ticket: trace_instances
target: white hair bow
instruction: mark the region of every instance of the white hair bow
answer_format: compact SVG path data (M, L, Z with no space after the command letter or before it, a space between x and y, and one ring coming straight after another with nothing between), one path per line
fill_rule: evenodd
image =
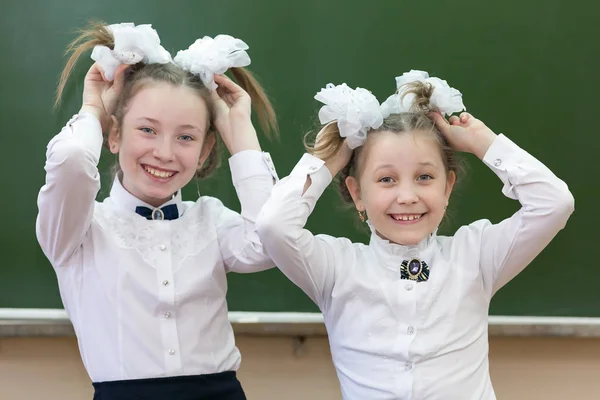
M171 54L161 46L159 37L157 33L150 24L140 25L136 26L132 23L121 23L107 26L106 28L111 31L114 38L114 49L99 45L94 47L91 58L101 66L107 79L112 81L117 67L122 64L135 64L139 62L150 64L156 63L165 64L171 61Z
M414 102L415 95L410 93L403 97L406 84L417 81L421 81L432 85L434 89L430 100L430 104L439 110L442 115L449 115L455 112L466 110L462 100L462 94L456 89L450 87L446 81L435 77L430 77L426 71L412 70L396 78L397 93L389 97L382 105L382 112L386 118L391 114L396 114L404 112L409 112Z
M383 124L383 117L380 105L378 101L374 95L366 89L360 88L353 89L349 87L345 83L337 86L328 83L325 88L315 95L315 99L325 104L319 111L319 119L322 125L336 120L341 137L345 137L349 148L354 149L364 144L369 129L377 129Z
M193 74L198 75L206 87L211 90L215 90L218 86L214 81L214 74L222 74L232 67L244 67L250 65L250 58L246 51L249 48L247 44L241 40L228 35L219 35L213 38L206 36L199 39L186 50L179 51L174 59L175 63L185 70Z

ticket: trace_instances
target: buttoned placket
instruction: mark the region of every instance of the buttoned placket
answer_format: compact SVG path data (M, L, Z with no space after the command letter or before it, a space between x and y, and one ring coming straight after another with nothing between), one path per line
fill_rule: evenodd
M156 254L157 265L155 266L157 273L158 297L160 308L158 316L163 346L163 352L165 359L165 372L169 375L175 375L182 372L182 364L177 327L177 317L175 309L175 288L176 283L174 279L173 268L173 258L171 242L169 239L172 227L170 221L153 221L154 224L159 224L158 228L157 236L161 238L160 242L156 244L154 250Z
M385 285L394 293L387 294L387 298L392 300L391 308L395 311L395 334L392 339L394 359L393 370L395 393L400 398L411 398L414 378L415 363L410 358L410 347L416 336L418 319L417 310L419 294L419 287L416 281L401 279L401 265L403 260L414 258L421 259L422 253L416 248L408 248L404 254L392 256L381 254L379 258L386 263L387 267L394 270L395 280L392 285ZM379 247L378 252L384 250Z

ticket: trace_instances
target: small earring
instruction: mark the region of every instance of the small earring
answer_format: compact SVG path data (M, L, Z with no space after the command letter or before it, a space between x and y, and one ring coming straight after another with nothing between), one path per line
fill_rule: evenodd
M197 189L198 198L202 197L201 196L200 191L199 180L199 179L196 175L195 181Z
M362 222L364 223L366 219L365 213L366 215L365 211L358 211L358 214L361 221Z

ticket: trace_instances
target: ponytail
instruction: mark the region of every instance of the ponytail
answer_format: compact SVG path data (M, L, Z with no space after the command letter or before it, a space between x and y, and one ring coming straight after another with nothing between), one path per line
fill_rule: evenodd
M267 137L272 138L272 136L277 137L278 133L278 126L276 116L272 105L264 89L252 73L248 70L244 68L234 68L230 68L231 73L239 85L248 93L251 98L254 109L257 114L258 119L262 129Z
M307 133L304 138L304 145L308 153L309 153L322 160L327 161L335 155L342 146L344 139L340 135L340 134L337 122L333 122L324 126L315 136L314 141L312 138L314 132ZM315 142L311 146L310 142Z
M324 126L316 135L317 139L312 140L313 132L307 133L304 137L304 145L308 153L324 161L331 159L340 149L344 143L344 139L340 135L339 128L336 121ZM362 146L353 151L350 159L348 163L340 172L337 183L340 194L344 202L352 204L353 200L345 183L346 178L354 173L354 169L356 154L361 151ZM314 145L309 143L315 141Z
M413 95L414 97L412 101L413 103L410 110L411 112L428 114L430 112L440 111L430 103L435 88L431 83L420 81L406 83L402 90L401 100L402 102L407 95Z
M114 38L112 34L106 27L104 23L100 22L90 22L89 26L78 30L79 35L68 46L65 54L71 54L61 74L56 93L54 108L57 108L60 103L64 89L75 65L83 53L94 48L96 45L106 46L110 48L114 48Z

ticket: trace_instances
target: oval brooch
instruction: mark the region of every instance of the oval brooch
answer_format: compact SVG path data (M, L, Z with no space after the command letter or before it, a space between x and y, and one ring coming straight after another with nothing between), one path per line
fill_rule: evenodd
M429 277L429 267L425 262L420 260L416 258L411 258L413 259L403 261L400 268L401 272L401 279L406 279L416 281L418 282L427 281Z

